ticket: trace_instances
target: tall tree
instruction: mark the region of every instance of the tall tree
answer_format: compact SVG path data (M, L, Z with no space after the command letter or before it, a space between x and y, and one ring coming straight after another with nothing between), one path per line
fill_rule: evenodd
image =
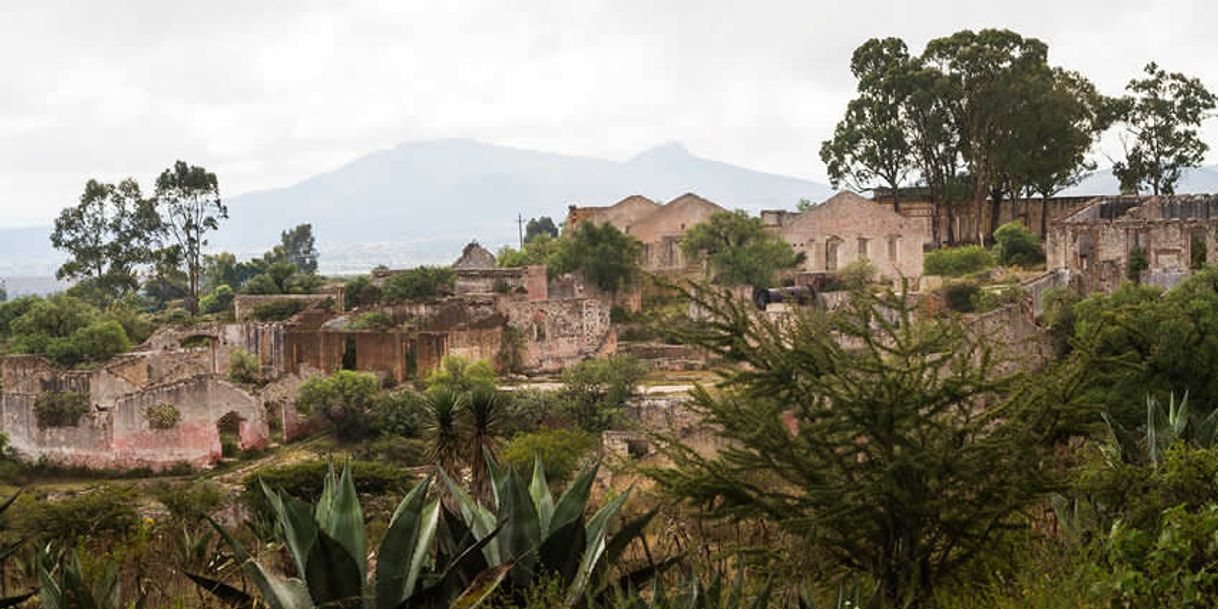
M50 239L55 248L67 253L69 258L56 272L57 279L78 280L105 301L119 298L139 288L138 268L152 262L162 226L153 201L143 198L138 182L129 178L116 185L89 180L77 205L63 209L57 218Z
M978 32L964 30L948 37L930 40L923 54L923 60L941 71L955 93L952 106L954 121L961 143L960 149L972 182L972 197L978 221L978 240L984 243L987 233L981 222L984 215L985 203L997 183L1002 188L1001 177L996 166L1003 148L1010 145L1014 128L1020 122L1014 117L1027 110L1024 101L1026 83L1051 71L1047 62L1047 45L1036 39L1023 37L1009 30L986 29ZM997 228L997 207L1001 200L997 198L992 203L990 233Z
M311 224L306 223L281 233L281 244L284 260L296 267L297 271L302 274L311 275L316 273L318 264L318 254Z
M525 244L531 241L535 238L543 234L547 235L551 238L557 238L560 233L552 218L543 215L542 217L530 219L526 226L524 238Z
M771 287L776 271L794 267L802 261L802 256L796 253L788 242L766 231L764 224L760 219L738 210L733 212L718 212L687 230L682 240L681 246L687 258L694 259L704 255L714 274L714 282L723 285L751 285L757 287Z
M187 281L187 306L192 315L198 313L199 286L203 268L203 249L208 245L207 234L218 229L220 221L228 218L228 211L220 196L216 175L198 166L189 165L179 159L173 167L165 170L156 180L156 199L164 218L168 233L173 243L168 254L174 256L183 265Z
M557 273L581 271L586 279L605 291L614 292L635 282L640 270L639 259L642 252L642 244L635 238L622 232L608 223L598 225L592 222L581 222L575 231L570 231L559 240L550 261L550 271Z
M1079 406L1086 367L1081 359L1032 377L1002 367L1003 354L952 317L914 318L916 306L901 295L873 296L858 292L845 307L833 312L808 311L782 321L772 319L715 290L698 290L695 303L711 317L673 325L677 338L722 357L729 364L715 390L694 389L692 406L724 442L716 455L708 455L671 438L661 445L674 466L649 470L664 489L715 518L765 520L796 536L803 546L821 549L825 560L851 576L865 575L877 584L877 607L925 607L938 586L996 548L1004 535L1058 483L1054 444L1098 413Z
M879 182L894 193L894 211L900 212L900 188L913 166L913 152L902 113L906 90L896 85L894 71L903 69L902 62L892 62L903 50L903 43L896 39L871 40L854 51L851 63L852 74L859 79L858 96L848 103L845 117L837 124L832 138L822 143L820 154L827 167L832 185L836 188L843 182L856 191L871 190Z
M1131 94L1121 100L1120 107L1125 129L1125 160L1114 163L1113 172L1120 182L1123 192L1136 193L1147 187L1154 195L1173 194L1184 169L1199 166L1210 146L1201 140L1198 130L1204 120L1210 117L1218 99L1196 78L1191 78L1181 73L1168 73L1153 62L1144 67L1146 78L1130 80L1125 89Z

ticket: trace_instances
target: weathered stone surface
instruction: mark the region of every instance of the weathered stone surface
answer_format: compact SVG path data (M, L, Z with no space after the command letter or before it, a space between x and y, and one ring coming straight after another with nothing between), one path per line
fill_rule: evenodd
M841 192L823 203L786 220L777 230L779 235L805 256L803 271L837 271L854 262L865 259L871 262L881 276L895 279L899 277L918 278L922 275L923 241L920 229L909 219L886 207L849 192Z

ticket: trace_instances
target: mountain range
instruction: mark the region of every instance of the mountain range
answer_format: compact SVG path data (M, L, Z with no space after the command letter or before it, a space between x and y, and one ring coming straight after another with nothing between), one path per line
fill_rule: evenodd
M569 205L608 205L635 193L663 202L690 191L732 209L793 208L800 199L823 200L831 194L830 187L813 181L758 171L699 157L676 143L664 144L623 161L524 150L465 139L443 139L408 143L362 156L340 167L286 187L238 195L227 200L231 217L212 238L212 249L227 249L245 257L259 254L278 241L279 231L304 222L312 223L321 254L320 267L324 273L360 273L378 264L399 267L428 263L446 263L457 257L463 245L474 239L492 248L517 242L517 218L549 216L561 224ZM49 227L0 228L0 278L7 278L9 293L40 292L55 288L52 276L62 257L49 247ZM1218 165L1186 172L1179 192L1218 192ZM1100 170L1062 195L1100 195L1119 191L1110 171Z

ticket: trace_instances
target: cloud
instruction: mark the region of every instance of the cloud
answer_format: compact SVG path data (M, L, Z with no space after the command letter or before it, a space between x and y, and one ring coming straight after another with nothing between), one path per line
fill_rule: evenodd
M870 36L902 36L917 50L927 39L963 28L1008 27L1049 42L1054 63L1081 71L1113 94L1149 60L1195 75L1218 89L1217 41L1209 31L1218 20L1218 5L1200 1L1114 1L989 3L838 1L695 1L357 2L345 3L290 1L179 3L136 0L120 3L42 2L0 7L0 62L6 83L0 107L0 226L45 223L63 206L75 200L85 179L134 176L146 182L179 157L217 171L228 194L289 184L368 152L405 141L441 137L470 137L521 147L621 159L660 142L678 140L700 155L773 172L823 179L817 152L854 88L846 65L852 50ZM1218 145L1218 128L1210 126L1205 137Z

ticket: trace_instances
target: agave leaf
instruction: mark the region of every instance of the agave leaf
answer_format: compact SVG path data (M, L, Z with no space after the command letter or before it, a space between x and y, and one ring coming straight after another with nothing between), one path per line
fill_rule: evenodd
M681 553L666 558L656 563L651 563L629 572L620 575L614 584L601 591L600 595L603 599L605 591L612 589L637 589L647 582L652 580L654 589L653 598L658 599L652 604L658 607L665 605L659 600L662 596L662 580L657 578L659 574L676 565L685 557Z
M395 511L378 550L375 588L377 609L391 609L408 597L411 591L407 589L407 581L412 574L412 562L423 526L423 508L425 496L432 480L430 476L413 488L401 501Z
M317 527L309 506L292 497L279 494L270 490L260 479L259 483L263 493L269 504L276 519L276 523L297 566L297 573L304 574L308 555L317 535Z
M250 556L246 549L221 526L209 517L208 521L230 548L243 568L259 590L263 600L272 609L311 609L312 605L307 588L299 579L285 579L272 574Z
M362 510L350 471L350 467L344 466L340 479L334 486L331 496L331 505L326 515L326 519L318 519L319 528L340 544L354 558L362 578L367 572L367 545Z
M39 592L37 588L26 593L9 597L0 598L0 609L17 606L23 603Z
M362 603L363 577L357 561L342 544L323 531L319 531L316 542L312 547L306 564L305 581L314 604L319 607L332 607L340 609L357 609Z
M491 568L478 575L470 585L451 605L449 609L474 609L492 595L515 565L513 560Z
M513 573L513 582L526 587L538 558L533 552L541 545L541 534L538 516L531 498L521 478L513 471L508 471L507 481L500 497L501 503L498 516L503 524L503 530L498 539L500 555L506 559L516 561L518 567Z
M634 540L642 537L645 529L658 513L658 508L654 508L641 516L626 523L612 537L607 544L605 556L605 561L609 564L618 564L625 551Z
M772 578L767 578L766 583L755 598L750 606L750 609L766 609L769 604L769 600L772 590Z
M552 517L550 525L551 530L556 530L575 520L582 518L586 508L591 489L598 468L596 464L580 473L559 498Z
M630 494L629 489L608 502L588 521L587 530L587 545L575 578L568 590L566 599L568 604L572 604L582 596L597 566L606 547L605 537L608 521L622 506Z
M454 482L446 473L441 470L440 474L455 501L464 521L477 539L483 539L497 527L495 515L476 501L459 485ZM483 551L488 563L493 566L502 562L498 544L487 544Z
M1180 439L1184 438L1186 433L1190 415L1189 411L1188 394L1186 393L1179 403L1176 403L1174 392L1170 396L1169 410L1170 416L1169 421L1171 425L1173 434L1173 439Z
M482 554L483 547L492 542L502 529L497 528L486 537L466 547L450 561L433 583L403 602L413 602L414 606L430 607L436 605L440 599L450 598L464 589L465 582L471 582L479 575L489 569ZM469 575L471 569L475 570Z
M63 599L63 592L59 585L55 582L42 560L39 560L37 569L40 586L39 589L43 609L66 609Z
M503 492L504 486L507 482L507 471L501 466L490 452L484 448L483 454L492 482L492 487L493 495L496 507L500 506L501 496Z
M538 551L538 558L542 568L558 574L565 583L573 580L580 563L587 544L586 533L583 522L578 520L569 523L565 526L553 532L541 545Z
M248 594L236 588L218 580L205 576L186 572L186 576L202 589L217 597L228 606L238 609L254 609L254 599Z
M332 459L327 463L327 470L323 479L323 489L315 506L315 520L320 524L329 521L335 495L337 491L337 480Z
M420 530L415 542L415 546L413 550L405 587L406 599L412 595L418 583L424 564L428 557L428 550L435 535L437 527L440 505L439 500L433 500L423 508L420 519Z
M544 539L551 533L550 525L554 512L554 503L540 458L535 457L532 477L529 487L530 494L539 517L541 535Z
M1198 422L1194 436L1194 441L1198 447L1207 449L1214 447L1215 432L1218 427L1218 409L1216 409Z

